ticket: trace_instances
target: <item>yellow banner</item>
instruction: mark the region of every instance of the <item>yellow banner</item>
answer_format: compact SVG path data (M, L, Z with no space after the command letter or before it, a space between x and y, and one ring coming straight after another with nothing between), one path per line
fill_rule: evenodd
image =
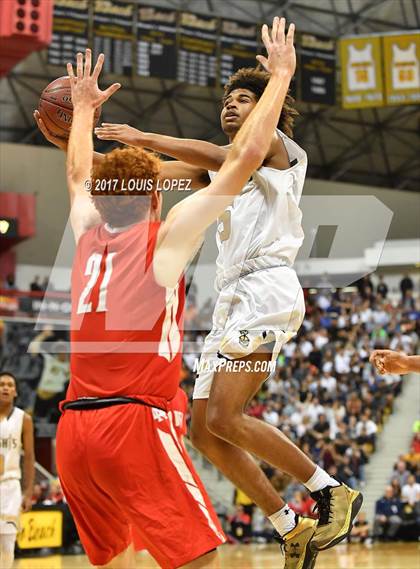
M385 73L386 101L388 105L413 104L418 104L420 101L420 34L412 34L383 36L383 42Z
M21 529L17 537L17 543L20 549L51 547L62 547L62 537L63 515L61 511L55 510L50 511L33 511L21 514L20 519L20 523Z
M63 560L67 559L61 555L58 554L40 558L38 557L30 557L21 558L15 561L14 568L19 569L63 569ZM64 567L68 569L71 566L66 563Z
M363 37L361 38L348 38L340 40L340 50L342 86L342 104L343 108L359 108L383 106L384 102L382 74L381 59L381 37Z

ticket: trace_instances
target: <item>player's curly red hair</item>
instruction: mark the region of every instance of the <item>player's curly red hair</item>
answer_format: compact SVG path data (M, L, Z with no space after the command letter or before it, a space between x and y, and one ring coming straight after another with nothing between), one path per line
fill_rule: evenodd
M152 153L140 148L126 147L115 149L107 154L101 162L93 167L92 174L92 186L91 194L92 200L103 221L114 227L122 227L148 218L150 210L150 194L155 189L160 170L160 159ZM128 190L135 186L135 190Z

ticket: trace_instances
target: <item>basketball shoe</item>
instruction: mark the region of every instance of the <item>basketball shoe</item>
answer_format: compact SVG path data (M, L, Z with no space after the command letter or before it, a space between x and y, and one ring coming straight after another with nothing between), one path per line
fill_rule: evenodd
M296 526L290 531L282 537L275 531L275 539L279 542L285 557L284 569L313 569L315 566L315 562L318 552L310 547L310 543L315 531L317 521L312 519L300 517L296 514Z
M315 508L319 514L319 520L311 543L311 547L319 551L327 549L337 544L343 540L350 534L353 522L361 507L363 501L363 497L361 493L348 487L348 486L340 482L340 485L335 487L329 486L323 489L309 494L316 502Z

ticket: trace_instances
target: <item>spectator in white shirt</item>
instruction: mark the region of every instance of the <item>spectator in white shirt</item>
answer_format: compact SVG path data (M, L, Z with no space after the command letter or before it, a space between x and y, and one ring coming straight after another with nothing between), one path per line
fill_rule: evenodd
M360 314L360 308L355 308L355 309L351 315L350 320L351 324L354 326L359 323L361 319Z
M273 402L269 402L266 409L265 410L262 415L265 422L266 422L276 427L279 425L279 415L276 409L275 410L275 405Z
M337 385L337 381L335 377L328 371L325 371L322 376L321 379L321 386L325 389L331 394L332 394L336 393Z
M382 306L380 309L374 311L373 314L373 322L377 325L381 326L382 327L389 323L390 318L388 314Z
M369 301L365 301L363 305L360 315L361 322L366 324L372 321L372 309L370 308Z
M346 410L343 404L337 399L333 401L332 408L331 408L334 418L335 422L338 424L343 420L346 414Z
M300 349L305 358L307 358L312 351L313 349L313 345L309 340L305 338L303 342L300 345Z
M305 412L305 414L309 416L310 418L312 426L313 425L318 421L319 415L324 414L325 414L325 410L323 406L319 403L319 399L315 397L306 407Z
M377 432L377 426L372 420L368 418L368 414L364 413L361 418L361 420L357 422L356 427L356 435L359 436L361 435L363 429L365 429L365 434L369 437L376 434Z
M319 329L315 334L315 338L314 342L315 346L318 350L321 350L330 340L329 341L327 330L324 328Z
M344 348L340 348L335 356L334 360L334 364L336 372L340 374L345 374L350 372L350 359L349 355L344 353Z
M356 430L356 440L358 444L363 445L367 443L371 444L374 451L376 447L376 441L377 425L371 420L366 412L361 415L361 420L357 422L355 432Z
M402 488L401 497L402 495L402 501L407 503L413 506L420 500L420 484L416 482L415 476L411 474L407 479L407 483Z
M272 395L280 395L284 392L284 387L283 382L281 378L278 374L276 374L267 381L267 389L269 394Z

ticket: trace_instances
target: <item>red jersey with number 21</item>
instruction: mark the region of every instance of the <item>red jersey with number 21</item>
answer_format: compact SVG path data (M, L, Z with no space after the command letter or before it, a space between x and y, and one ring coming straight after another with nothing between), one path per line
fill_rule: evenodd
M84 233L78 242L72 274L71 380L67 394L66 401L82 397L108 397L120 395L140 398L153 405L163 406L175 396L180 379L182 338L182 324L185 296L183 276L175 288L168 289L157 284L154 277L152 262L160 222L141 222L123 230L112 229L106 225L99 225Z

